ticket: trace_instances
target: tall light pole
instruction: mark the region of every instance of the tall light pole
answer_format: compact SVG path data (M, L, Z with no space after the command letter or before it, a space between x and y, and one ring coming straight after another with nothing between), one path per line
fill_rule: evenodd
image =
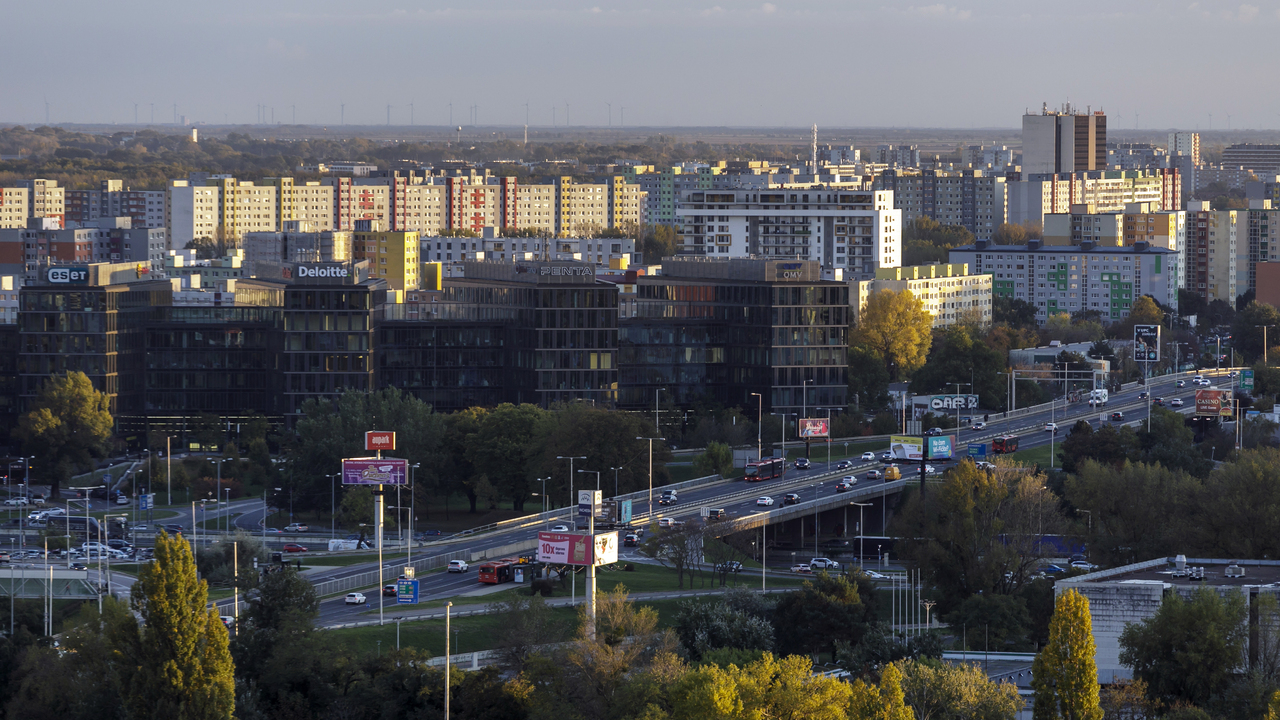
M412 548L415 541L414 530L414 526L416 519L416 490L413 482L414 478L415 470L420 467L420 463L415 463L410 466L410 490L411 500L409 520L409 533L408 550L406 564L411 566L411 560Z
M749 396L753 396L757 397L758 401L757 440L757 462L762 459L762 393L749 393Z
M863 518L864 508L873 505L873 503L862 503L854 502L853 504L860 507L859 514L859 567L863 567L864 545L863 547L865 532L863 522Z
M960 431L960 408L957 404L956 411L956 423L957 439ZM970 387L972 393L972 383L953 383L957 388L956 395L959 396L959 389L962 384Z
M171 448L170 446L171 436L166 436L166 465L167 487L167 504L172 506L171 457Z
M446 646L445 661L445 673L444 714L445 720L449 720L450 716L450 676L451 654L450 642L451 610L453 603L450 601L445 604L446 614L446 625L445 642Z
M573 489L574 475L574 461L577 459L587 459L586 456L557 456L557 459L567 459L570 463L569 477L570 500L570 519L574 522L576 528L576 519L574 511L577 504L576 496Z
M615 493L614 498L617 499L619 492L619 478L618 474L620 470L624 466L619 466L617 467L610 467L609 469L613 471L615 475Z
M806 379L802 381L802 414L798 419L807 419L807 385L814 381L811 379ZM808 437L805 437L805 458L809 458L809 450L810 442Z
M652 497L653 487L653 440L665 441L665 438L661 437L646 438L644 437L637 437L636 440L647 440L649 444L649 476L648 499L648 513L647 520L651 521L653 513L653 501Z
M221 463L225 458L220 457L216 459L217 475L217 480L215 500L215 510L217 510L220 503L222 493L221 490ZM219 529L219 518L215 515L215 531Z
M1270 328L1275 327L1275 325L1256 325L1255 328L1259 327L1263 329L1264 339L1263 347L1264 351L1264 366L1268 365L1267 354L1267 329ZM1219 355L1220 353L1220 339L1219 341Z

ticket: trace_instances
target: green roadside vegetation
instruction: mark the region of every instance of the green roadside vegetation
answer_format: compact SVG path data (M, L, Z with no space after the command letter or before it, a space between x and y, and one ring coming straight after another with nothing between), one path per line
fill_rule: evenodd
M1036 447L1018 451L1008 456L1026 466L1038 465L1044 469L1048 469L1050 464L1050 445L1044 445ZM1056 443L1055 451L1060 449L1061 443Z

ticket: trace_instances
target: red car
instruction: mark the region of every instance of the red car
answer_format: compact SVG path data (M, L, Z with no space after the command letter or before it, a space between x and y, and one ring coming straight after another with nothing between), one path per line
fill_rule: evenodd
M302 552L306 552L307 548L298 544L294 543L286 543L282 548L284 552L295 553Z

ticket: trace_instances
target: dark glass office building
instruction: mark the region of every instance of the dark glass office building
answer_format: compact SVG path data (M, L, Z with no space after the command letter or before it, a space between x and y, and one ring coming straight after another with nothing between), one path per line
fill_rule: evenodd
M847 403L847 360L848 286L842 282L824 281L819 262L752 259L665 258L661 275L637 277L635 317L623 319L619 333L619 407L639 409L652 407L657 390L681 407L702 399L710 399L726 406L754 407L758 401L750 393L761 393L765 412L801 412L806 405L809 409L844 407Z

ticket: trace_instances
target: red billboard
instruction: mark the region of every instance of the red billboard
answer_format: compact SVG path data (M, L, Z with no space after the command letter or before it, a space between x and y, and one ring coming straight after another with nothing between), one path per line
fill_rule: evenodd
M1215 416L1228 417L1233 415L1230 391L1218 389L1196 389L1195 394L1195 416Z
M379 451L394 450L396 446L395 442L396 436L394 431L368 431L365 435L366 450L371 451Z

